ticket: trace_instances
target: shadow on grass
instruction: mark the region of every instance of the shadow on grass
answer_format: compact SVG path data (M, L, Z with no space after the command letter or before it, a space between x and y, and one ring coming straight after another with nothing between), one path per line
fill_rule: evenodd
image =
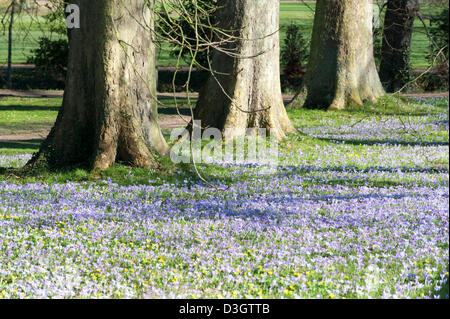
M329 142L345 144L354 145L371 145L384 144L391 145L414 146L448 146L450 142L431 142L419 141L415 142L411 141L386 140L361 140L351 139L329 138L323 138L317 137L318 140Z
M288 179L294 175L301 176L302 180L301 182L304 187L319 185L326 185L335 186L342 185L354 187L359 187L366 186L376 188L380 188L402 186L418 186L417 182L389 180L385 179L381 180L368 176L350 176L344 175L340 176L339 173L343 173L364 174L376 172L383 172L400 173L404 174L413 173L440 174L449 172L449 168L441 168L401 167L375 167L359 168L355 166L332 166L323 168L312 166L279 166L276 172L270 174L258 175L258 179L270 181L276 178L284 178ZM199 165L198 168L203 178L213 185L221 189L237 183L247 181L254 177L252 173L240 175L228 174L221 174L228 168L218 165L210 165L205 166ZM161 182L163 183L167 182L182 181L186 178L190 179L187 185L192 186L201 184L207 186L192 169L193 165L185 164L181 167L183 174L175 176L163 176ZM255 166L251 164L242 164L238 165L232 165L235 167L250 168ZM431 182L423 182L427 185L437 183ZM334 178L330 178L329 173L334 173ZM147 183L154 184L147 179ZM328 173L323 176L320 173Z
M201 164L197 166L202 178L197 175L192 164L174 164L167 158L160 158L160 168L155 170L131 167L121 164L115 164L106 170L99 173L92 172L86 167L77 167L62 170L34 169L29 170L13 169L15 175L19 176L22 182L40 182L57 183L89 181L95 183L103 183L109 180L121 186L140 185L148 185L159 186L181 182L187 188L202 186L225 190L229 187L255 178L256 173L259 180L270 182L274 179L282 179L289 180L298 176L302 187L307 188L319 185L358 187L367 186L375 189L400 186L417 186L421 181L408 181L386 178L380 179L369 174L378 172L405 173L448 174L449 169L445 167L432 167L428 168L416 167L372 167L362 168L347 165L323 167L309 166L278 166L276 171L266 174L258 175L259 167L251 164L235 164L230 167L214 164ZM40 139L20 142L11 142L8 146L12 148L39 148ZM440 182L424 182L423 185L448 184L448 180ZM323 200L337 199L336 196L318 196ZM0 170L0 179L5 179L7 170ZM237 168L243 174L235 174L234 170L229 168ZM5 148L5 143L0 143L0 147ZM390 194L395 198L401 195ZM203 177L208 183L203 182ZM373 197L379 197L375 193ZM248 173L244 172L249 169Z
M344 110L346 111L344 112L351 113L356 113L368 116L376 115L379 116L400 116L419 117L430 116L430 113L428 111L406 110L393 110L385 109L387 110L379 109L373 109L363 108L365 109L357 108L349 108Z
M398 172L405 173L426 173L430 174L449 173L449 168L438 168L408 167L393 167L373 166L364 168L360 168L356 166L346 165L340 166L329 166L325 167L305 166L280 166L278 174L288 175L291 174L301 174L315 172L341 172L362 173L366 173L378 171L379 172L390 172L394 173Z
M31 140L15 141L0 141L0 149L34 149L38 150L43 140L41 139L29 139Z
M161 115L178 115L177 109L174 107L170 108L159 108L158 110L158 114ZM191 116L191 112L189 108L187 108L179 107L178 110L181 115Z

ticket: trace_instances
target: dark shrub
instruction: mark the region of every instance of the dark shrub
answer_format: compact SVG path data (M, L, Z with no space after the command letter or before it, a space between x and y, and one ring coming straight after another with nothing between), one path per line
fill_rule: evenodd
M436 54L438 50L446 46L446 48L444 51L447 61L449 57L449 10L450 9L446 8L441 11L441 13L435 17L431 17L430 22L432 26L430 29L430 33L432 34L434 40L439 48L434 48L434 53Z
M52 40L48 38L39 38L39 47L32 51L32 56L28 57L27 62L35 64L39 68L47 72L65 73L68 61L68 42L66 39Z
M306 66L309 56L309 47L310 45L305 34L305 30L299 25L292 22L286 29L286 37L284 41L284 45L281 51L281 62L284 67L284 74L287 76L298 76L304 72L302 69Z

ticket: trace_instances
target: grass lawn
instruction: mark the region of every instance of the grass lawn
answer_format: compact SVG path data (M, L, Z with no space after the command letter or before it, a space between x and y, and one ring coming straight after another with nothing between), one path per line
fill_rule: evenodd
M167 159L159 159L166 167L160 170L138 169L117 164L99 175L81 169L51 173L38 171L22 174L5 168L22 166L37 148L37 144L25 149L16 145L0 144L0 298L46 297L131 298L223 298L427 298L448 297L449 223L449 195L448 98L412 100L408 103L397 103L392 97L381 100L378 105L333 112L288 109L288 114L300 133L290 135L278 144L279 162L275 168L235 162L226 164L217 159L213 164L199 166L200 173L216 187L203 183L194 172L191 164L173 164ZM61 99L8 99L1 100L0 124L5 114L17 112L17 131L32 123L46 123L55 114Z
M62 101L62 98L35 98L31 99L13 98L0 98L0 135L17 134L33 131L38 131L51 127L55 120Z
M25 63L32 49L36 47L38 38L44 34L49 34L48 28L42 23L42 19L38 19L25 16L19 19L15 26L14 37L13 63ZM282 3L280 9L280 27L284 26L294 21L304 26L306 30L312 30L314 15L311 9L315 7L315 3ZM430 51L425 29L421 23L417 18L414 25L414 31L412 45L411 61L413 68L424 68L428 66L428 61L426 57ZM177 60L169 54L169 46L164 44L159 55L158 64L161 66L174 66ZM6 63L7 59L7 32L0 32L0 63ZM431 12L430 7L422 3L422 13L425 15ZM285 36L285 30L281 28L280 42L283 43Z
M31 55L31 50L32 50L38 47L38 41L40 37L47 37L56 39L62 36L55 33L51 33L48 26L44 22L44 18L26 15L16 17L16 18L13 30L13 44L12 59L13 63L26 63L27 57ZM0 25L0 63L7 63L8 43L8 30L6 25L6 30Z

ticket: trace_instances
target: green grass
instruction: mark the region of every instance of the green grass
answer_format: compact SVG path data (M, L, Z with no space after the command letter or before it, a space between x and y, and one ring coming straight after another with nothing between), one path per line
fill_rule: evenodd
M30 98L0 97L0 135L8 135L38 132L50 129L56 119L60 107L62 103L62 98ZM0 142L0 155L8 155L30 153L37 151L41 141L39 140L28 140L26 141ZM174 99L164 99L160 101L165 105L159 105L159 114L164 115L172 115L177 114ZM189 108L186 99L178 99L178 106L181 113L186 115L189 114ZM192 105L195 105L197 99L192 99Z
M0 98L0 135L18 134L26 132L34 132L49 128L55 121L62 99L60 98L32 98L28 99L18 98L11 98Z
M0 135L7 135L38 132L50 129L56 118L62 99L60 98L34 98L30 99L18 98L0 98ZM21 141L6 141L0 142L0 155L9 155L33 153L38 150L41 140L39 139L30 139Z
M346 110L338 112L328 112L320 110L294 109L286 109L293 124L300 129L320 127L329 123L336 127L346 124L350 121L358 122L363 121L379 121L382 126L384 121L391 119L401 119L408 125L411 120L433 119L447 110L448 106L446 100L431 109L425 104L417 104L405 99L399 102L393 96L387 96L379 101L378 105L368 104L362 107L356 106L349 106ZM10 134L37 131L43 128L50 129L56 117L61 102L61 98L0 98L0 134ZM321 138L315 138L302 133L290 135L279 144L280 151L287 154L291 152L302 152L305 158L313 164L321 155L314 150L318 147L330 147L349 156L346 160L346 165L362 166L357 160L367 156L367 149L377 149L376 145L372 145L371 141L339 144L334 141ZM102 178L109 177L120 184L141 183L147 184L149 180L163 182L181 180L185 177L193 178L197 175L192 170L192 164L183 164L183 175L165 174L180 167L174 164L168 159L160 158L161 163L164 168L163 173L155 171L149 179L149 170L133 168L133 178L128 177L126 173L130 171L129 167L118 164L101 173ZM97 181L99 176L95 173L79 169L74 171L67 171L59 172L56 176L52 173L46 173L28 176L23 182L36 182L43 179L49 182L80 181L80 180ZM0 142L0 155L11 155L37 152L41 140L29 140L25 141ZM228 173L227 168L216 165L199 165L200 170L205 176L214 178L218 176L226 181ZM172 115L177 114L173 99L163 99L164 106L159 107L159 114ZM448 131L431 131L423 138L423 142L438 140L448 140ZM439 169L443 167L448 167L448 158L429 159L427 167ZM178 99L179 112L188 116L189 110L186 99ZM372 181L372 185L386 186L399 181L380 180ZM168 140L170 135L170 130L163 130L164 137ZM365 165L369 167L376 164L369 161ZM195 105L196 99L191 101Z
M29 98L7 97L0 97L0 135L8 135L34 132L38 132L43 129L50 129L56 119L59 109L62 103L62 97L52 98ZM172 115L177 114L174 100L171 98L161 99L162 105L159 105L158 109L159 115ZM181 113L185 114L189 114L189 107L187 103L187 99L177 99L177 103ZM194 108L197 99L191 99L191 103Z
M310 3L306 4L302 3L282 3L280 7L280 25L290 24L293 21L305 27L309 27L312 29L313 22L314 18L314 14L313 10L315 9L315 3Z
M411 65L415 68L425 68L429 66L429 61L427 58L430 52L430 46L428 37L426 33L426 30L422 22L417 18L414 23L414 28L412 40L411 45ZM422 3L421 6L421 13L423 16L432 15L438 13L437 9L429 6L429 5ZM429 25L426 26L429 28Z
M32 50L37 47L37 40L42 36L49 33L48 28L43 24L41 19L26 16L19 19L15 26L14 31L13 63L25 63ZM280 9L280 42L282 45L285 35L284 26L292 22L298 23L305 27L305 30L312 30L314 15L311 9L315 7L315 3L282 3ZM419 19L415 19L412 46L411 61L413 68L424 68L428 66L430 62L426 58L429 52L429 42L426 34L425 29ZM164 43L159 54L158 62L159 66L172 66L176 65L176 59L169 54L170 46ZM7 31L0 29L0 63L6 63L7 59ZM422 4L422 14L427 15L435 11L437 9L432 9L426 4ZM185 66L187 64L182 60L181 65ZM57 34L52 36L58 37Z

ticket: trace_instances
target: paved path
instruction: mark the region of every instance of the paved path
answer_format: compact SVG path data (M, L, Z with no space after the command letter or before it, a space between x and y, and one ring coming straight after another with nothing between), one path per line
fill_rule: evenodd
M0 97L12 97L33 98L37 98L58 97L62 97L64 92L65 91L59 90L49 90L51 91L43 90L32 90L28 91L14 90L10 90L0 89Z

